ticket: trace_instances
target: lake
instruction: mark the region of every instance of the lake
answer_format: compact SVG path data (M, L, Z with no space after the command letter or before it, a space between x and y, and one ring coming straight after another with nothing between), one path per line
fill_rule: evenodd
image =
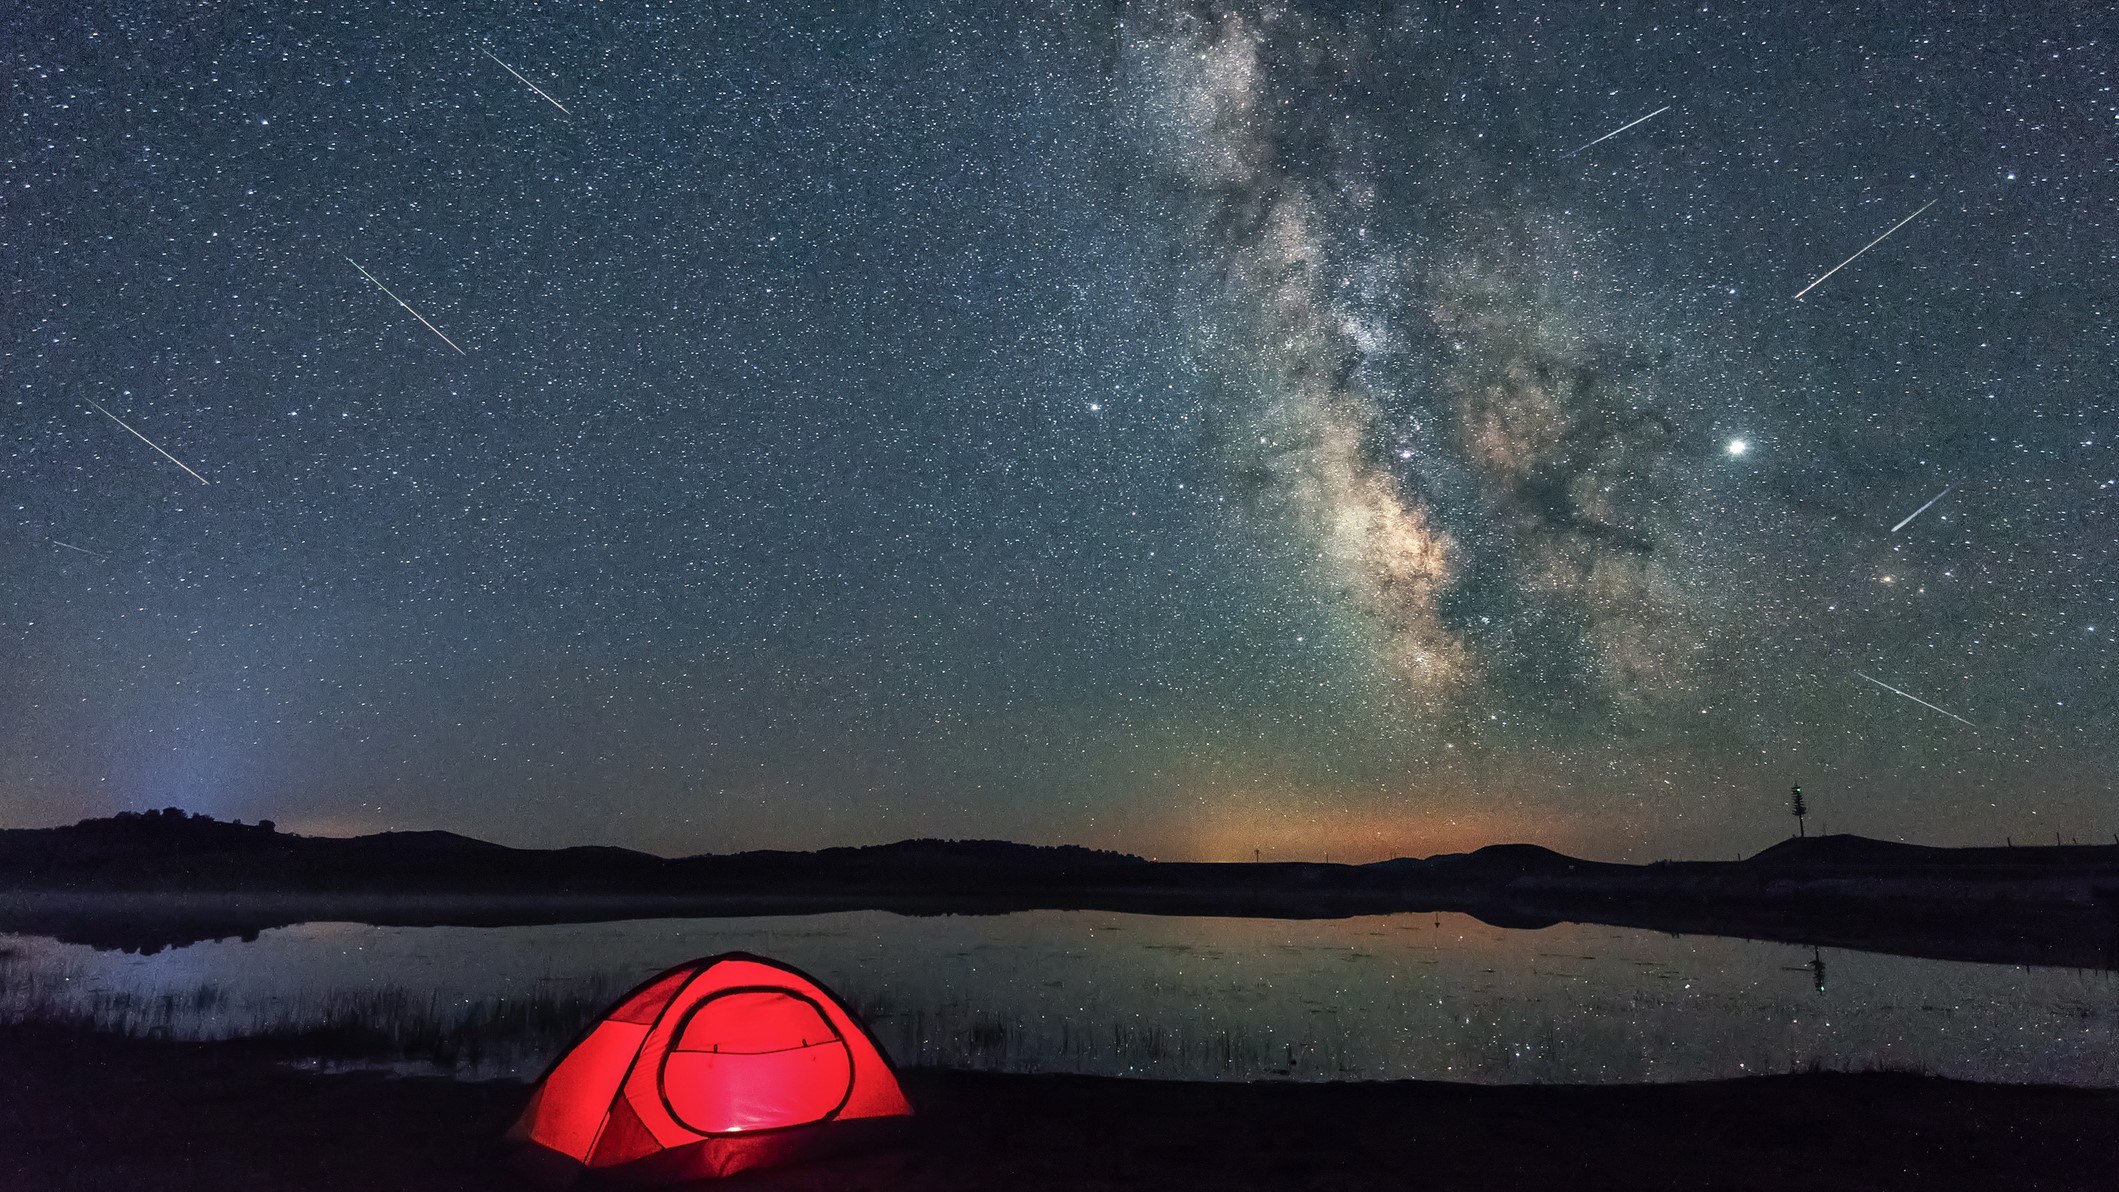
M138 956L20 935L0 935L0 1020L58 1016L134 1031L204 1039L358 1026L389 1035L410 1059L398 1067L533 1078L587 1017L654 972L692 957L740 949L792 963L822 981L857 1009L898 1064L1185 1079L1427 1079L1503 1083L1591 1083L1698 1080L1808 1069L1907 1069L1966 1079L2119 1087L2119 973L1957 963L1588 925L1510 931L1452 913L1307 920L1171 917L1073 911L921 917L866 911L802 916L650 920L496 928L310 923L265 931L252 942L223 940Z

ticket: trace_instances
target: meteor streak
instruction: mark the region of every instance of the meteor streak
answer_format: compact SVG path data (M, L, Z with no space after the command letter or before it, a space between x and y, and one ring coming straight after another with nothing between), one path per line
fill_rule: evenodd
M1895 533L1916 518L1948 493L1955 486L1951 484L1892 527L1890 533Z
M107 559L107 555L58 540L50 537L50 542L70 550L100 558Z
M482 53L527 86L539 96L551 103L565 114L572 115L569 111L555 99L503 61L499 59L483 48L479 47Z
M1977 726L1970 721L1900 689L1883 682L1857 670L1855 673L1860 677L1877 686L1958 721L1976 730Z
M175 464L203 484L210 484L208 480L149 439L92 399L83 398L92 406Z
M1933 205L1938 200L1931 200L1860 249L1856 253L1824 273L1795 295L1795 300L1800 300L1811 290L1835 273L1880 243Z
M1611 138L1670 109L1670 105L1665 106L1634 120L1598 138L1562 155L1563 159L1567 157L1571 157L1593 146Z
M349 257L345 257L349 263L399 305L405 309L459 354L467 354L434 325L360 265Z

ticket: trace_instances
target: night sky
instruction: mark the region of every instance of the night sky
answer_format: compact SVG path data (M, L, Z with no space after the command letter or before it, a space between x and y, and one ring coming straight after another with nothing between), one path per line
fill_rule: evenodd
M0 385L0 825L25 827L166 804L316 833L441 827L523 846L605 842L675 853L870 843L921 835L1081 843L1170 857L1374 859L1522 839L1610 859L1737 855L1788 835L1787 787L1804 785L1811 827L1938 843L2106 839L2119 829L2119 454L2119 18L2104 4L1810 5L625 4L452 6L348 0L299 10L148 3L18 4L0 13Z

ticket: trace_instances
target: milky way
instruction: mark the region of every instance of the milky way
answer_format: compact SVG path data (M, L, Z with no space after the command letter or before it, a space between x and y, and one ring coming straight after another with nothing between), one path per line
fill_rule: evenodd
M1196 199L1207 251L1222 253L1225 325L1204 331L1205 349L1249 408L1231 415L1230 467L1253 480L1315 543L1324 580L1344 587L1392 672L1425 698L1447 698L1466 678L1466 646L1440 615L1439 601L1451 578L1454 546L1392 471L1377 440L1384 412L1362 376L1365 354L1357 315L1336 302L1337 281L1358 264L1328 259L1322 203L1283 163L1272 117L1266 22L1256 16L1181 12L1147 16L1147 28L1125 47L1129 80L1139 91L1143 139Z
M1375 131L1339 112L1338 94L1375 66L1376 34L1269 5L1217 11L1182 6L1132 14L1124 70L1143 144L1192 202L1202 250L1220 268L1220 322L1202 335L1238 406L1225 446L1232 475L1315 544L1318 582L1340 589L1380 657L1428 715L1507 698L1488 678L1497 670L1540 679L1538 702L1644 704L1684 691L1699 630L1685 626L1687 588L1700 582L1656 513L1673 499L1669 445L1677 430L1644 369L1630 369L1593 335L1565 325L1540 283L1561 251L1537 236L1547 216L1531 202L1493 198L1482 158L1458 144L1423 145L1431 161L1405 178L1406 165L1358 152ZM1379 187L1426 195L1415 232L1393 225ZM1475 634L1472 609L1504 609L1501 629ZM1453 512L1439 508L1434 491L1456 484L1472 490ZM1425 370L1392 370L1392 358L1425 354L1441 361Z

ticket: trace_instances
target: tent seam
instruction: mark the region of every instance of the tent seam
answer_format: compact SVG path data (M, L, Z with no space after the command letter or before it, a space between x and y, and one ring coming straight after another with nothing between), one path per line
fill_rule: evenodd
M585 1153L583 1162L585 1171L592 1163L602 1139L610 1124L617 1101L625 1095L626 1087L646 1049L647 1043L670 1009L691 985L714 965L708 964L694 968L690 975L680 984L649 1024L606 1105L594 1137Z

